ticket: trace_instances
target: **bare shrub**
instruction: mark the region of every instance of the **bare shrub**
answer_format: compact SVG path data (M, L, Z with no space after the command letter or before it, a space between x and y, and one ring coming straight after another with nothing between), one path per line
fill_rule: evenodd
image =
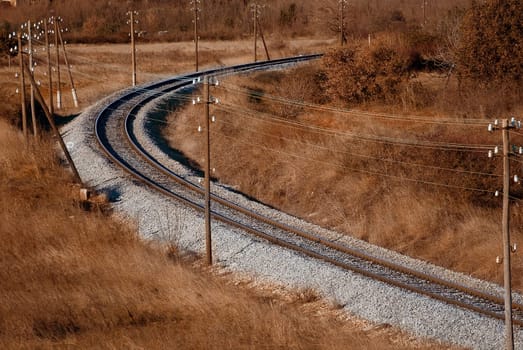
M488 1L483 4L479 4L475 2L465 17L459 54L461 74L485 85L500 84L510 84L520 88L523 81L523 8L520 0L509 0L505 1Z
M313 65L307 65L294 70L295 74L289 74L274 72L260 73L255 76L254 81L263 84L263 88L259 89L257 93L259 97L253 101L256 109L261 110L268 111L284 118L296 118L304 110L300 103L311 101L319 103L323 102L328 98L321 88L320 83L323 79L323 73ZM269 103L264 103L260 105L261 99L265 93L274 96L285 96L284 100L274 100ZM287 103L286 99L290 99L296 102L292 104Z
M343 49L333 50L326 54L323 61L326 77L324 84L326 91L346 103L359 103L374 100L384 100L395 98L401 90L401 85L406 79L406 72L408 65L408 60L395 50L385 45L381 45L372 49L355 47Z

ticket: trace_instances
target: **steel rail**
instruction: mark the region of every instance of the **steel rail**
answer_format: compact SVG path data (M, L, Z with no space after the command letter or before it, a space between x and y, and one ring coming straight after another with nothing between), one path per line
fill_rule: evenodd
M213 195L212 200L222 205L269 225L338 251L406 275L413 276L422 280L448 288L497 304L503 304L503 298L495 296L432 276L388 261L371 256L356 250L278 222L240 206L223 198ZM444 302L465 308L498 319L503 319L503 315L466 303L389 278L374 273L340 261L288 242L272 236L231 219L219 213L212 211L213 218L247 231L271 242L279 245L325 261L342 268L351 270L360 274L418 294L422 294ZM231 68L212 70L186 76L186 80L157 92L151 94L134 105L126 116L124 124L128 142L135 151L152 166L163 172L180 184L200 194L204 193L203 189L175 174L153 158L139 145L131 130L131 121L142 106L149 101L173 90L180 89L193 83L192 78L196 78L206 75L218 75L234 73L234 67ZM184 198L155 183L141 174L132 171L107 149L99 138L97 130L97 138L108 155L128 172L162 193L175 198L198 210L203 210L203 206L193 201ZM286 60L279 60L278 64L267 61L263 62L255 67L251 64L236 67L239 72L252 69L262 69L268 66L290 63ZM168 84L173 80L166 80L157 84L151 85L147 90L156 89ZM513 307L519 310L523 310L523 306L514 302ZM523 321L515 320L514 323L523 326ZM135 94L131 93L125 96L129 99Z

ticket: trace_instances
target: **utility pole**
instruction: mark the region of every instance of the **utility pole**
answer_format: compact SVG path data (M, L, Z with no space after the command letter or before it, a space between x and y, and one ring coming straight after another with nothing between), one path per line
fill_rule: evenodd
M521 128L521 123L513 118L510 122L506 119L502 120L500 128L498 119L493 124L489 124L488 130L491 131L498 129L502 129L503 149L503 205L502 224L503 246L504 282L505 296L504 300L505 316L505 348L508 350L514 350L514 345L512 307L511 272L511 253L515 252L515 246L512 247L510 239L510 208L509 204L510 196L510 157L514 155L510 149L509 130L515 128ZM514 181L519 182L518 176L514 176ZM489 157L492 157L492 151L489 151ZM497 149L493 153L497 153Z
M75 165L68 150L58 129L54 121L53 117L50 113L46 105L45 101L38 88L36 82L30 72L24 64L24 69L28 70L31 86L35 89L36 97L40 103L46 117L57 138L67 160L70 166L74 176L76 180L79 184L83 184L81 178Z
M212 250L211 227L211 217L210 210L211 212L210 191L210 107L211 100L210 91L210 77L206 75L204 84L205 88L205 159L205 217L206 255L208 265L212 265Z
M426 12L427 0L422 0L423 17L423 25L427 24L426 23Z
M193 21L194 27L194 32L195 54L195 71L198 72L199 68L199 36L198 32L199 16L199 12L201 11L200 6L200 0L191 0L190 3L192 6L191 10L193 11L194 15Z
M211 160L210 147L211 149L210 140L210 123L215 121L215 117L210 115L210 104L215 104L219 103L218 99L211 96L210 93L210 85L215 86L219 84L215 77L205 76L204 79L204 98L203 103L205 104L204 117L205 119L204 128L206 130L202 130L201 124L198 128L198 132L205 131L205 146L204 151L205 155L204 178L204 188L205 194L204 205L205 227L206 251L206 262L208 265L212 265L212 248L211 225L211 183L210 185L211 169L210 164ZM197 99L193 100L193 105L201 102L199 96ZM197 83L194 80L193 83Z
M260 10L261 6L257 3L255 2L251 4L251 9L253 13L253 30L254 36L253 34L254 42L254 62L257 62L257 46L258 26L259 22Z
M20 82L20 86L19 88L21 96L22 120L22 129L26 142L28 137L27 124L26 99L25 90L25 74L23 57L22 42L22 35L20 32L17 34L18 44L18 53L20 68L20 76L19 74Z
M130 16L130 18L129 22L130 26L131 49L132 63L132 86L136 86L136 52L135 37L135 33L134 24L135 24L139 23L134 19L134 15L138 15L138 12L134 11L130 11L126 14Z
M54 113L53 98L52 71L52 67L50 51L49 34L48 27L48 23L49 19L47 17L43 22L44 24L45 40L47 59L48 76L49 92L49 111L52 116Z
M509 222L510 218L509 214L510 176L509 143L509 127L508 120L504 119L502 122L503 146L503 216L502 214L504 257L504 276L505 298L505 322L506 350L512 350L514 347L512 312L511 278L510 243L510 239Z
M347 2L347 0L339 0L339 4L340 4L339 8L340 12L340 46L344 46L345 39L344 32L345 30L344 25L344 21L345 5Z
M269 52L268 49L263 33L262 27L259 21L259 18L257 18L258 25L260 33L260 34L264 47L267 58L267 60L270 60Z
M33 132L33 136L36 138L38 136L37 132L36 115L34 89L33 84L30 87L30 100L31 116ZM28 33L28 42L29 64L30 72L31 76L34 76L33 52L32 39L32 34L31 23L30 19L27 23L28 30L27 35Z
M58 27L58 23L59 17L55 17L53 18L54 26L54 42L56 55L57 83L57 102L56 100L57 109L61 109L62 104L61 95L61 83L60 64L58 34L59 29Z
M254 5L253 12L253 16L254 36L254 62L258 61L257 60L257 36L258 10L258 4L256 3Z
M67 67L68 70L68 74L71 86L71 90L74 104L75 107L78 107L78 99L76 91L74 84L70 67L68 60L67 54L64 41L62 35L60 24L58 24L58 37L59 37L63 52L65 63Z

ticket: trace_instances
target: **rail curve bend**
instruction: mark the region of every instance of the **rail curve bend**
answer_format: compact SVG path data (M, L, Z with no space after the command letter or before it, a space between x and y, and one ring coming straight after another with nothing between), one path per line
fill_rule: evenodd
M475 289L406 267L395 262L372 256L355 248L335 242L318 234L305 231L261 214L223 197L212 195L212 218L241 229L270 242L368 277L409 291L423 295L500 320L504 320L504 300L502 296ZM279 68L319 58L322 55L309 55L209 70L167 79L130 90L108 104L99 112L96 118L94 132L98 143L109 159L123 169L137 181L185 204L196 210L203 211L204 191L198 184L178 175L146 151L136 135L134 122L138 113L147 103L167 95L199 84L205 76L215 76L233 74L257 70ZM513 304L514 324L523 327L523 305L516 302Z

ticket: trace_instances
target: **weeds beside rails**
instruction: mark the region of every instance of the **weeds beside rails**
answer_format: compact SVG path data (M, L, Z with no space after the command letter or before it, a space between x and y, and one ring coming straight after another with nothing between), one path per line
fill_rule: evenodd
M222 102L212 110L217 120L212 131L212 163L219 180L264 203L317 224L444 267L498 283L502 282L502 266L496 264L496 257L502 253L501 224L501 200L493 195L496 190L502 188L500 159L489 160L484 145L501 144L500 136L488 133L486 123L454 123L446 124L435 108L424 118L405 112L392 115L388 110L396 107L377 102L365 104L366 110L335 108L337 101L322 101L323 93L315 81L322 71L316 65L298 68L290 72L264 72L244 77L230 77L223 80L213 93ZM194 160L204 159L193 119L198 117L198 110L190 106L172 114L165 132L172 146ZM523 238L523 220L520 202L513 202L510 232L515 243ZM516 290L523 290L523 257L516 253L513 265L513 283ZM513 185L513 196L521 198L523 188ZM522 136L514 134L514 143L522 142ZM514 160L515 171L520 168ZM467 108L466 104L453 108Z

